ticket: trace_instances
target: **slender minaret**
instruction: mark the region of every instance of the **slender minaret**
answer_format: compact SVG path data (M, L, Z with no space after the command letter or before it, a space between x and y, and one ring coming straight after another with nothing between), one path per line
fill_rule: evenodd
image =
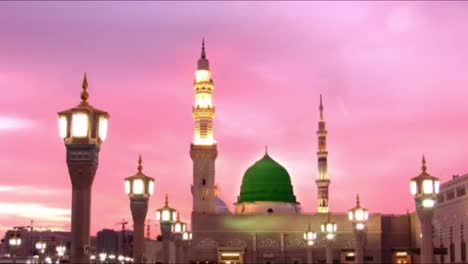
M328 177L327 166L327 158L328 154L327 147L326 143L327 131L325 127L325 121L323 116L323 112L322 95L320 95L320 104L319 108L320 112L320 119L318 123L318 129L317 133L318 139L318 149L317 153L318 163L318 178L316 182L318 190L318 213L328 213L329 209L329 202L328 189L330 182Z
M216 207L215 163L217 155L217 148L213 130L213 122L215 114L215 110L212 99L214 88L213 82L209 68L209 62L206 56L204 39L202 45L201 57L198 61L197 69L195 72L194 88L195 92L195 104L192 110L195 125L193 142L191 145L190 154L193 161L193 183L192 187L193 203L193 213L198 214L208 214L215 213Z

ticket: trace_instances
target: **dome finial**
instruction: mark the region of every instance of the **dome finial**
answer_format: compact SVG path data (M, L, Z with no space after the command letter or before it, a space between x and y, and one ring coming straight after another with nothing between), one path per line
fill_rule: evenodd
M267 157L268 153L268 147L269 146L265 145L265 154Z
M87 93L88 86L87 75L85 71L82 85L82 90L83 88L81 95L82 103L87 103L89 96L88 91Z
M426 173L427 168L426 164L425 155L423 155L422 158L422 165L421 169L422 167L422 172L425 173Z
M168 195L166 192L165 199L165 205L167 208L168 204Z
M204 59L206 58L205 45L205 41L203 36L202 41L202 45L201 58Z
M320 119L323 120L323 109L324 109L322 101L322 94L320 94L320 104L319 108L320 112Z
M138 162L138 166L137 168L139 173L141 173L143 168L142 163L142 157L140 153Z

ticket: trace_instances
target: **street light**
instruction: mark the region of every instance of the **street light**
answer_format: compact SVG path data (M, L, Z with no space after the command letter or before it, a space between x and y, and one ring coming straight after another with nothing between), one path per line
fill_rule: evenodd
M172 208L168 205L168 196L166 193L165 200L165 205L161 208L156 211L156 217L160 224L162 239L162 263L169 263L170 259L170 253L169 255L170 248L170 244L172 228L172 224L177 221L178 214L176 210Z
M35 246L39 253L43 254L45 251L47 246L46 242L40 240L36 242Z
M326 245L326 263L328 264L332 264L333 262L333 240L335 239L337 231L337 224L334 222L330 220L330 213L328 213L327 220L327 221L321 224L321 232L325 234L327 240Z
M364 248L365 232L366 224L369 218L368 210L360 206L359 194L356 198L356 206L348 211L348 219L352 222L354 229L355 241L355 263L363 263L364 259Z
M436 203L440 187L440 182L438 178L430 175L427 173L427 169L425 157L423 155L422 160L422 171L420 175L411 179L410 184L410 191L414 198L416 206L416 211L421 224L421 263L434 263L432 236L432 226L433 210Z
M100 262L104 263L105 262L107 257L107 253L103 252L102 252L100 253L99 254L99 258Z
M13 263L16 263L16 249L20 247L22 242L21 238L15 233L11 238L10 236L9 243L12 253L13 259Z
M144 174L143 173L142 159L140 154L138 162L138 172L133 176L125 178L125 188L126 194L129 196L131 209L134 225L133 255L139 264L144 262L144 253L145 248L144 241L144 233L145 219L147 214L149 197L154 193L154 179Z
M80 104L72 108L58 113L59 133L65 144L67 151L67 163L72 185L72 205L71 234L72 232L70 262L73 263L88 263L89 259L85 253L85 249L89 246L90 232L91 188L98 165L99 152L101 143L107 138L109 113L99 110L89 104L88 83L86 73L83 80L81 98Z
M173 234L183 234L186 230L186 223L181 221L180 218L180 214L177 214L177 219L172 225L171 230Z
M311 226L309 223L308 228L305 232L304 231L303 237L307 244L307 263L309 264L313 263L312 248L312 247L314 244L317 237L317 233L316 233L311 230Z
M190 231L187 231L183 232L182 236L182 240L189 242L192 240L192 232Z

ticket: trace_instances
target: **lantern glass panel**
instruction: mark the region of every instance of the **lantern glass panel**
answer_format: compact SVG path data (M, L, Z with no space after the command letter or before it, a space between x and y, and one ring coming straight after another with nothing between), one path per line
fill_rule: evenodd
M325 232L326 226L325 228L325 224L322 224L321 227L321 232Z
M172 221L175 221L177 218L177 213L175 210L172 214Z
M424 199L422 202L422 206L425 208L430 208L434 207L435 203L436 202L432 199Z
M434 192L433 187L433 181L430 179L425 179L427 180L423 180L423 193L426 194L432 194Z
M156 217L157 221L161 221L161 212L159 211L156 212Z
M81 138L87 137L89 129L89 118L87 113L79 112L75 113L73 113L72 118L72 137L76 137Z
M348 214L348 219L351 221L355 220L354 219L354 215L353 211L349 211Z
M99 121L99 138L103 141L107 138L108 126L108 121L107 117L103 116L100 116Z
M207 70L198 70L195 72L196 82L205 82L210 80L211 76L210 77L210 72Z
M438 180L437 179L434 183L434 185L435 193L438 194L440 190L440 181Z
M130 194L131 190L130 186L131 188L131 185L130 180L125 180L125 192L126 194Z
M364 213L362 209L360 208L356 210L355 213L355 217L357 221L363 221L364 219Z
M412 180L410 183L410 191L412 195L416 195L418 191L417 189L417 185L416 181Z
M364 217L363 221L367 221L369 217L368 211L366 210L364 210Z
M67 137L68 124L67 117L63 115L59 117L59 132L60 138L62 138L63 139Z
M171 219L170 211L166 209L165 208L162 212L162 216L161 220L164 221L170 221Z
M141 195L144 194L144 181L141 179L135 179L134 181L133 179L132 193L137 195Z
M151 196L154 192L154 182L153 180L149 180L148 191L148 192Z

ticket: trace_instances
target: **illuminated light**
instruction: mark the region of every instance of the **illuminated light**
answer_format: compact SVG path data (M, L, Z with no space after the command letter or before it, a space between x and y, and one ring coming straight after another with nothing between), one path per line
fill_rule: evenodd
M196 82L207 82L211 80L211 72L207 70L199 70L195 71L195 76Z
M363 210L359 208L359 210L358 208L355 212L355 219L358 221L363 221L365 216L364 217L364 212Z
M424 199L422 202L422 206L425 208L430 208L434 207L435 203L436 202L432 199Z
M348 257L354 257L355 256L354 252L350 252L345 255Z
M335 234L331 233L328 233L326 236L327 239L329 240L333 240L335 238Z
M65 139L67 136L68 125L67 118L66 116L60 116L59 119L59 134L62 139Z
M412 195L416 195L417 193L417 185L416 181L411 181L410 184L410 190Z
M171 216L169 211L168 210L164 210L163 212L162 210L162 219L160 220L165 221L169 221L171 220Z
M78 112L79 113L74 113L72 116L72 137L79 137L83 138L88 136L89 124L88 116L86 113Z
M433 187L433 181L429 179L430 180L423 180L423 193L426 194L432 194L434 192Z
M130 187L131 185L129 180L126 180L125 183L125 192L126 194L130 194L131 190Z
M359 230L363 230L365 227L366 226L362 223L357 223L356 225L356 229Z
M221 253L221 256L226 257L238 257L241 255L238 253L232 253L229 252L225 253Z
M211 94L207 93L197 93L196 95L195 106L198 108L211 108L212 106L212 98Z
M94 255L90 255L90 259L93 260L97 259L96 258L96 256Z
M311 240L307 241L307 245L311 246L314 245L314 241L309 241Z
M349 211L348 213L348 217L350 221L353 221L354 219L354 215L352 211Z
M123 255L119 255L118 258L118 259L120 262L124 261L125 257Z
M144 194L144 183L142 179L136 179L133 181L132 192L134 194L139 195Z
M175 221L177 218L177 213L175 210L172 214L172 221Z
M160 211L157 211L156 213L156 217L157 221L161 221L161 215Z
M107 138L108 128L108 119L104 116L100 116L99 121L99 138L103 141Z
M364 219L362 220L367 221L369 217L368 211L366 209L364 212Z
M407 252L401 251L397 252L394 254L398 257L406 257L408 255Z
M435 193L438 194L440 190L440 181L438 180L437 179L434 183L434 185Z
M151 195L153 195L154 191L154 181L152 180L150 180L148 186L148 193Z

